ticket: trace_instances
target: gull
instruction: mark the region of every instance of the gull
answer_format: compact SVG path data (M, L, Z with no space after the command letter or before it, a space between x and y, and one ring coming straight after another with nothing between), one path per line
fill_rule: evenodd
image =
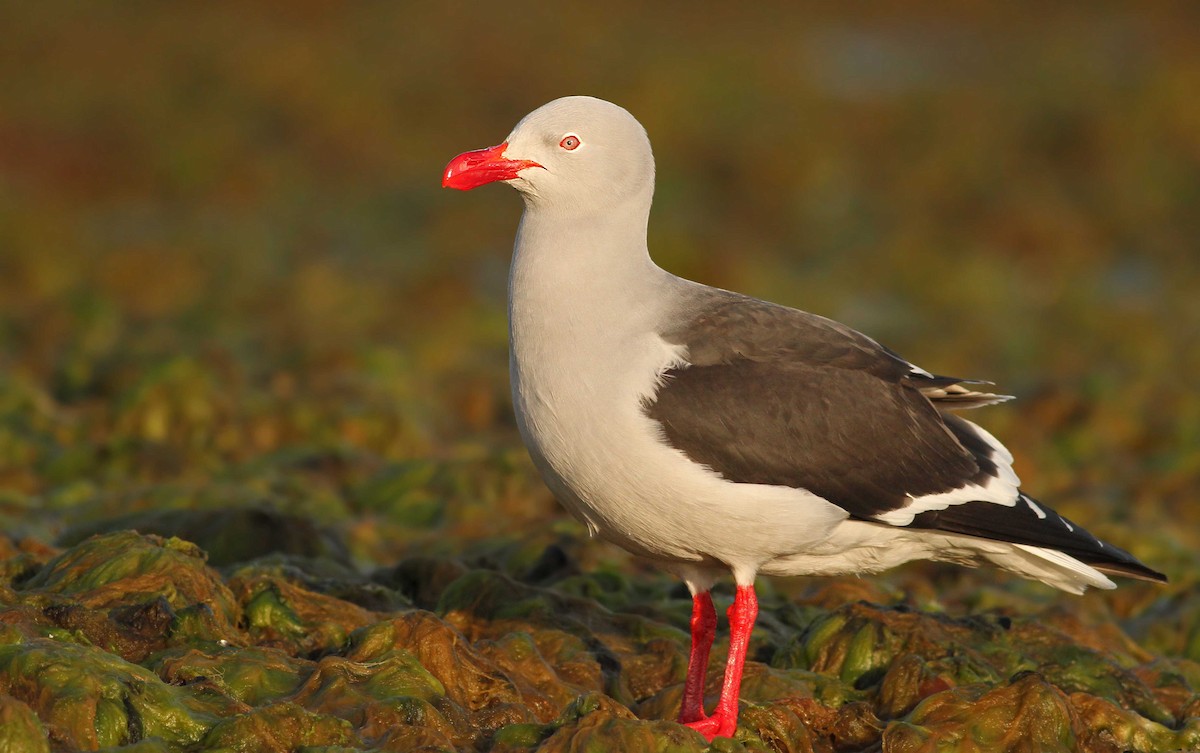
M552 101L524 117L500 145L457 155L444 170L443 186L464 190L500 181L518 190L525 203L512 255L508 301L512 398L520 432L538 471L561 503L595 535L656 563L684 580L693 598L690 653L679 720L710 740L736 731L741 678L757 610L756 575L835 575L877 572L919 558L974 566L984 562L1072 593L1115 586L1108 574L1165 583L1165 577L1025 493L1012 467L1012 454L987 431L953 413L1010 399L982 390L980 382L936 375L911 363L864 334L828 318L679 278L652 262L646 236L656 169L646 130L623 107L593 97L573 96ZM730 645L720 697L711 715L704 711L705 674L718 620L709 590L719 578L731 574L737 586L729 613Z

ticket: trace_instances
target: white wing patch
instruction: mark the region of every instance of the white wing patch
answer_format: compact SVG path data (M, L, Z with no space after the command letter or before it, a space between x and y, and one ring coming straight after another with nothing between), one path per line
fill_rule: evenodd
M988 478L984 484L968 483L959 488L945 492L920 496L910 496L910 502L904 507L875 515L876 520L896 526L906 526L912 523L916 515L926 512L943 510L955 505L973 502L990 502L1008 507L1014 507L1022 496L1019 491L1020 481L1011 466L1013 459L1011 453L988 432L973 423L966 422L992 450L991 460L996 464L998 476ZM1026 498L1027 502L1040 517L1045 517L1045 513Z
M935 378L935 375L928 371L912 363L906 363L909 367L909 373L915 375L931 379Z
M1021 500L1025 502L1028 507L1037 515L1039 519L1046 519L1047 515L1043 509L1029 497L1022 492L1019 496Z

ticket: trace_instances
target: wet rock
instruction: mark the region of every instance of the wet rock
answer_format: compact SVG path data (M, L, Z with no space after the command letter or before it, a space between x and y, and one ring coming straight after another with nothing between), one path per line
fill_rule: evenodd
M60 538L60 543L70 547L92 536L129 529L166 538L178 537L192 542L206 552L209 562L218 567L245 562L271 554L280 554L323 559L333 562L349 562L346 546L332 532L306 517L277 510L265 505L244 507L226 507L215 509L184 509L143 511L74 527Z
M375 621L378 617L375 613L351 603L309 588L292 574L269 565L248 565L233 571L228 582L230 591L242 606L244 622L251 640L257 644L284 647L293 653L309 655L338 649L346 643L352 631Z
M1079 736L1082 748L1105 753L1112 751L1135 751L1139 753L1148 753L1152 751L1190 751L1200 749L1200 717L1192 716L1176 728L1160 724L1144 717L1133 711L1121 707L1106 699L1082 693L1071 694L1071 701L1078 714L1080 731Z
M46 726L51 740L68 748L87 749L135 742L148 737L157 737L176 745L197 743L211 722L205 709L179 688L168 685L150 671L130 663L100 648L66 643L50 639L34 640L0 646L0 692L15 697L33 709Z
M518 671L541 660L536 648L520 641L500 649L487 645L475 647L459 632L429 612L412 611L387 622L375 625L357 635L354 646L347 655L366 662L396 650L411 651L439 683L452 701L470 713L491 707L516 705L527 710L528 722L539 718L545 722L554 717L575 694L557 687L551 672L547 675L544 665L525 672ZM506 670L496 662L497 657L508 665ZM527 719L513 719L504 723L513 723ZM553 701L545 692L556 693Z
M62 553L44 566L21 587L14 600L41 610L44 621L66 631L77 632L94 644L107 647L129 661L138 661L168 646L199 641L235 643L242 640L236 626L239 609L235 598L218 573L206 565L204 553L188 541L122 532L94 537Z
M952 749L962 751L1060 751L1064 753L1074 750L1077 741L1075 731L1077 725L1071 704L1063 693L1036 674L1028 674L1004 687L991 690L982 685L947 690L926 698L904 721L890 723L883 732L882 741L884 753L930 753Z
M708 747L699 734L680 725L665 721L649 722L636 719L627 709L605 696L598 694L589 694L580 697L565 709L557 723L555 731L537 747L538 753L571 753L576 751L655 751L659 753L698 753Z
M219 572L190 542L124 532L90 538L46 561L14 586L0 586L0 693L12 697L16 727L33 715L55 747L137 745L148 751L218 746L269 751L304 745L393 751L704 750L701 738L675 723L688 653L688 595L673 593L666 578L646 574L643 582L604 569L578 574L558 553L538 558L529 542L495 542L467 554L476 565L490 560L501 571L467 567L460 559L420 554L367 578L337 562L275 554ZM948 613L861 601L822 607L839 593L882 593L833 582L791 601L767 585L762 590L763 618L755 633L744 677L742 722L736 739L714 742L710 750L836 753L865 750L1043 750L1146 751L1197 744L1200 664L1147 653L1122 630L1093 615L1049 610L1042 618L991 612ZM722 641L713 648L707 690L709 706L717 700L726 650ZM435 610L409 608L410 598Z
M4 692L0 697L0 751L20 751L24 753L49 753L50 748L46 731L36 713L29 705Z
M456 709L443 703L445 689L408 651L396 650L369 663L358 662L335 656L327 656L319 662L300 688L289 697L291 701L310 711L345 720L362 741L373 744L388 738L396 729L409 728L437 733L440 739L464 745L472 741L472 732Z
M742 711L739 720L739 725L745 730L751 731L762 742L765 749L779 753L815 753L813 736L805 722L788 705L775 704L768 706L747 708Z
M361 742L350 723L337 717L312 713L293 703L285 702L266 706L219 722L204 737L202 743L206 749L228 750L237 753L290 753L300 748L327 746L361 747Z
M24 582L60 551L32 538L26 537L15 538L7 533L0 533L0 589ZM0 599L0 603L7 603L7 600Z
M952 679L938 673L921 657L915 654L903 654L892 663L882 681L877 700L877 709L881 717L886 719L895 718L905 715L923 699L935 693L949 688L954 684Z
M112 747L107 747L100 749L99 753L173 753L174 748L164 741L158 738L145 739L128 745L123 745Z
M393 567L378 571L372 576L372 580L403 595L414 605L423 609L434 609L446 588L467 572L467 567L457 560L427 556L418 556L405 559Z
M189 688L193 695L219 698L223 706L241 711L280 700L294 693L316 668L314 662L299 659L280 649L268 647L231 647L208 652L191 649L182 649L164 653L148 666L168 684Z

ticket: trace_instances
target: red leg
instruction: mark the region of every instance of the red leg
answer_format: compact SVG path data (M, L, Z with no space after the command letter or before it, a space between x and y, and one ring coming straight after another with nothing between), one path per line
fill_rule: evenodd
M710 651L715 636L716 620L715 609L709 592L705 591L693 596L693 607L691 619L691 646L687 673L679 719L680 723L696 722L705 718L703 707L705 679Z
M749 640L757 614L757 601L753 586L738 586L734 602L728 611L730 626L730 647L721 694L713 715L687 724L701 733L709 741L716 737L732 737L737 727L738 703L740 688Z

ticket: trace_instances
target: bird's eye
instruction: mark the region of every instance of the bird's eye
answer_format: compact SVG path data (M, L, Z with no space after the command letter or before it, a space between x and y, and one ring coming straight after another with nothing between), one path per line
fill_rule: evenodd
M568 134L561 139L559 146L564 149L569 151L574 150L582 144L580 140L575 134Z

